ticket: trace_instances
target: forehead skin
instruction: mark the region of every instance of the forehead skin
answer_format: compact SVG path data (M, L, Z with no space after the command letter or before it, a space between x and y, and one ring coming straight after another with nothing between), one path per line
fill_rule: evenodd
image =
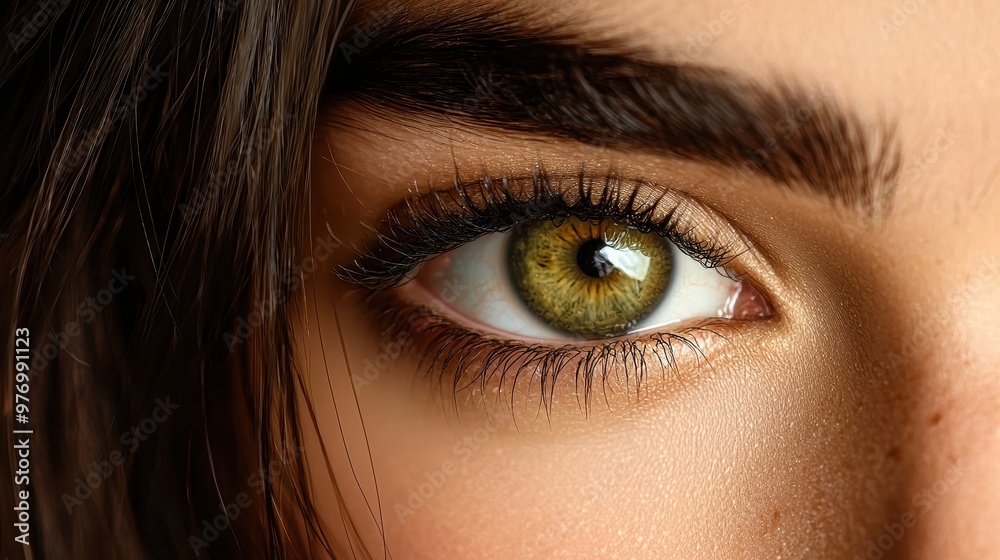
M866 551L869 542L890 533L893 544L880 558L980 558L998 554L1000 501L1000 344L994 318L1000 315L1000 190L995 185L1000 169L1000 70L1000 3L989 1L834 1L752 0L686 1L533 0L519 5L542 24L622 38L651 57L716 66L763 80L791 80L830 95L865 118L896 123L903 165L893 211L882 227L838 244L824 265L853 269L858 279L836 297L817 295L816 303L833 307L845 300L878 302L878 311L855 310L857 324L879 325L901 362L894 375L869 385L847 389L829 380L861 375L870 364L803 351L794 367L767 376L753 391L773 390L789 409L819 401L830 407L827 417L804 411L814 431L800 430L799 416L782 410L791 434L785 442L777 424L750 427L717 422L707 429L740 430L769 441L766 457L743 457L768 474L747 478L725 511L711 510L721 499L697 488L727 475L673 480L651 474L657 464L700 460L676 457L677 449L652 436L657 420L675 421L698 402L651 412L628 437L636 445L623 448L612 439L537 448L531 460L512 445L508 453L439 495L440 511L431 508L395 533L395 558L494 558L475 533L499 533L512 540L529 539L531 524L545 521L545 507L577 520L623 558L647 558L650 550L686 551L684 557L772 557L781 550L793 557L837 557ZM619 498L589 503L585 512L568 513L581 481L531 478L569 455L588 456L592 452L607 462L592 467L597 485L617 485ZM834 219L819 203L789 226L779 219L762 235L766 244L816 238L814 254L823 250L821 233L811 237L812 224ZM354 169L366 169L364 155L321 131L317 155L342 149ZM747 505L773 494L777 505L793 493L812 512L762 511ZM614 557L593 551L594 542L582 537L588 549L575 551L573 542L551 542L547 557ZM503 500L477 502L481 487L510 487ZM315 184L333 184L340 172L317 165ZM863 425L873 406L894 410L878 425ZM710 518L678 530L688 511ZM791 387L787 378L813 376L821 381ZM900 538L893 533L907 512L915 514ZM705 500L686 509L687 487ZM545 498L538 511L527 511L536 491ZM703 543L714 538L726 540L713 554ZM429 550L428 557L406 552L417 544ZM464 522L479 529L455 537ZM659 533L677 541L649 544ZM391 482L383 482L383 494L392 495ZM697 468L674 470L695 477ZM820 348L851 344L840 339ZM343 207L321 199L316 206ZM614 469L630 471L628 475L610 476ZM764 398L746 405L767 407ZM815 541L824 537L851 545ZM605 526L621 526L617 536ZM855 250L866 262L853 262ZM651 507L658 513L637 515Z

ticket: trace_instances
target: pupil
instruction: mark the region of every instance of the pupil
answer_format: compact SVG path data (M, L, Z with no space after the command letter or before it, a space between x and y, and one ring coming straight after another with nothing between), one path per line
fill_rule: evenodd
M615 267L600 251L608 246L602 239L591 239L582 244L577 254L577 263L580 269L588 276L595 278L601 278L606 276L613 272Z

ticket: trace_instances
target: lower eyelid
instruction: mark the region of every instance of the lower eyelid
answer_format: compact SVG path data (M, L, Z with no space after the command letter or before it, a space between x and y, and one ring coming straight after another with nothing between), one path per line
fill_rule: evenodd
M697 367L710 366L721 345L732 345L751 326L740 321L707 319L687 324L671 332L654 332L574 345L554 346L499 339L455 323L432 308L407 302L394 292L376 292L371 301L378 315L383 318L382 344L402 344L400 359L414 366L408 374L429 380L431 394L437 393L447 401L465 402L474 408L497 412L497 407L509 410L514 402L531 407L552 407L556 395L570 391L575 403L588 409L595 401L627 403L638 399L643 387L666 387L694 374Z

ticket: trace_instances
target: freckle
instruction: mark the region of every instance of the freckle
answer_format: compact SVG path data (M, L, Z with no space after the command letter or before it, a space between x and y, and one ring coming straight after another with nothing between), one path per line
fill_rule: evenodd
M773 513L771 522L770 523L765 534L772 533L777 530L780 520L782 514L781 514L780 510L775 510Z
M887 459L891 460L895 460L898 459L899 455L899 448L896 446L892 446L889 450L887 454Z
M931 417L930 421L931 425L937 425L941 422L942 418L942 413L938 412Z

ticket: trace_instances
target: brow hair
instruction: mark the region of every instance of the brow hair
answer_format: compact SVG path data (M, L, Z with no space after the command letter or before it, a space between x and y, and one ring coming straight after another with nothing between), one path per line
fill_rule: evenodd
M766 83L719 68L672 62L660 62L617 39L593 39L530 24L530 16L499 9L478 11L456 8L421 14L389 6L361 29L375 30L362 47L343 42L325 88L327 104L351 100L373 115L440 116L458 123L557 138L612 148L638 151L723 166L747 177L763 177L798 192L824 197L870 216L888 213L899 174L900 152L892 123L867 123L828 96L780 78Z

